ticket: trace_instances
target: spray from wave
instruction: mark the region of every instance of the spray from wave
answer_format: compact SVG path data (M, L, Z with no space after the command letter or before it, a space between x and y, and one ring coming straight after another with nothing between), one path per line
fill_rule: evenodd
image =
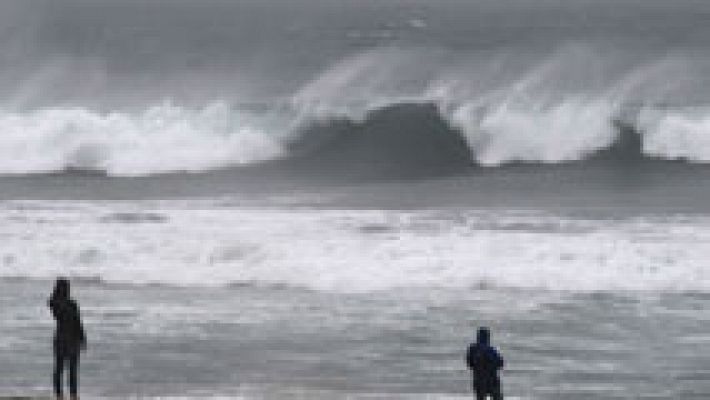
M475 163L489 167L514 162L557 163L584 160L614 145L620 138L619 121L639 134L643 153L654 158L710 162L710 111L696 106L704 66L701 61L678 55L640 63L619 62L614 52L600 50L586 44L568 44L543 57L502 52L460 58L440 50L384 48L367 51L342 60L320 74L287 97L274 100L259 109L249 109L219 101L200 107L183 107L166 102L137 111L98 112L89 108L69 107L0 111L0 173L20 174L78 169L101 171L109 175L130 176L171 172L202 171L289 157L293 142L308 141L315 123L323 130L338 131L336 122L346 120L356 125L348 131L348 146L380 146L388 135L401 142L394 147L428 146L426 141L415 140L408 144L406 129L416 129L411 123L381 116L388 113L399 118L410 118L412 113L401 113L401 104L429 104L436 108L440 120L416 137L443 133L462 136ZM358 144L358 130L363 138L374 129L380 139ZM411 154L424 154L415 148Z
M569 43L545 57L518 56L503 52L459 60L435 63L430 59L447 60L441 54L392 49L380 49L361 54L338 64L303 89L294 98L299 106L305 106L311 115L344 116L355 121L368 121L370 117L395 104L410 103L436 105L443 123L463 136L476 163L485 166L496 166L512 162L560 163L588 159L615 146L629 130L640 137L640 151L646 156L662 159L681 159L697 162L710 161L705 138L708 132L707 109L696 105L702 102L703 73L710 65L687 55L671 55L638 63L621 61L615 50L601 49L584 43Z

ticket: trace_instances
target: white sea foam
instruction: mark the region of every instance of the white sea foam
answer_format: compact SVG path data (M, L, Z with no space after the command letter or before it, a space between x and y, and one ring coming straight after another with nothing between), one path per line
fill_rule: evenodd
M409 287L436 288L502 287L563 290L709 290L710 278L705 256L710 250L710 219L683 219L577 220L530 212L472 212L295 210L222 208L193 204L165 206L88 204L80 207L36 209L6 207L0 211L2 246L0 253L0 275L7 277L52 278L60 274L116 282L191 285L222 285L227 284L280 285L338 292L358 292ZM106 216L133 213L163 216L126 223Z
M102 113L80 108L65 108L47 109L28 112L0 111L0 173L53 172L72 168L103 171L112 175L139 175L175 171L197 171L270 159L283 155L283 148L276 135L270 135L265 121L260 121L244 113L240 113L222 103L215 103L200 109L186 109L165 102L138 113L116 112Z
M694 108L683 110L672 110L661 112L651 109L643 109L639 118L639 123L644 132L644 153L663 158L684 160L700 162L710 162L710 108Z

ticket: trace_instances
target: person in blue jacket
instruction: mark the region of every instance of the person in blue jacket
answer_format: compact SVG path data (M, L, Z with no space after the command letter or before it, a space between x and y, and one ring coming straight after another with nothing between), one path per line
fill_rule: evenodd
M78 378L79 354L86 346L86 339L78 305L70 296L70 282L64 278L58 278L53 292L48 302L49 307L56 322L57 326L54 337L53 346L55 360L53 382L55 394L58 399L62 399L62 377L64 369L67 364L69 368L69 387L71 399L78 399Z
M466 356L466 364L473 374L473 387L477 400L484 400L489 396L494 400L502 400L503 398L498 371L503 368L504 363L503 359L497 350L490 345L490 333L489 329L485 327L481 327L478 331L476 342L471 344L468 348Z

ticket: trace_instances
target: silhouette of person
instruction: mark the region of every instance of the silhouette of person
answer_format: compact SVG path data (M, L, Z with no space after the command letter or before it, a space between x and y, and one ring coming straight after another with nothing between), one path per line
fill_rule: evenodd
M69 368L69 386L71 399L78 399L78 372L80 351L85 349L86 345L85 335L78 305L70 296L70 282L64 278L58 278L48 303L50 309L57 324L53 342L54 356L55 360L53 378L54 391L57 398L62 398L62 376L67 363Z
M484 400L489 396L494 400L502 400L503 398L498 371L503 367L504 363L503 359L497 350L490 345L490 330L484 326L478 329L477 342L471 344L468 348L466 356L466 364L473 374L473 387L477 400Z

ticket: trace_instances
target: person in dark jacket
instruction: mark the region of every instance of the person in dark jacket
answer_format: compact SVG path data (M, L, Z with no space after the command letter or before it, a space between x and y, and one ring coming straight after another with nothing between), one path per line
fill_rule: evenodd
M78 399L78 372L80 351L86 348L86 339L78 305L70 296L70 282L64 278L58 278L48 304L57 325L54 337L53 346L55 361L53 379L54 392L57 398L62 398L62 376L66 364L69 368L69 386L71 399Z
M477 400L484 400L489 396L495 400L502 400L503 398L498 371L503 367L504 363L503 359L496 349L490 345L490 332L488 328L482 327L478 330L477 341L469 346L466 355L466 364L473 374L473 387Z

